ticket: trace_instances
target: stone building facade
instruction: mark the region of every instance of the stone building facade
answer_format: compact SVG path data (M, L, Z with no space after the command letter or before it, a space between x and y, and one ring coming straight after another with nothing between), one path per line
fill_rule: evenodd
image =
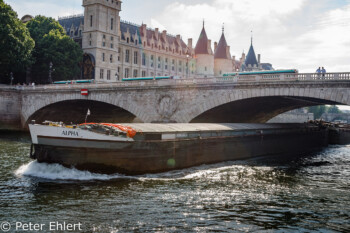
M180 35L173 36L167 33L167 31L161 31L157 28L153 29L148 28L146 24L138 25L121 20L119 14L122 8L122 2L119 0L83 0L84 15L78 15L69 17L59 18L59 22L65 29L68 35L83 47L84 55L84 59L82 73L82 78L87 79L94 79L99 82L112 82L119 81L123 78L133 77L178 76L183 78L206 77L221 75L226 72L231 72L240 70L244 62L243 54L241 59L237 61L235 57L231 57L230 48L227 44L223 30L219 43L214 43L214 51L212 50L211 43L207 36L203 21L203 27L196 45L193 49L192 39L189 39L187 45L182 39Z

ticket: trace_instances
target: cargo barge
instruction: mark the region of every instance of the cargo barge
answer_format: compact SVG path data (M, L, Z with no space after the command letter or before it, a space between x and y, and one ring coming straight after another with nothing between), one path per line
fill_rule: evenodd
M46 122L46 124L30 124L29 127L32 139L31 157L39 162L56 163L69 167L105 174L120 173L134 175L139 174L165 172L171 170L181 169L204 164L209 164L268 155L275 155L296 154L319 149L328 145L328 130L313 124L192 124L175 123L171 124L150 124L146 123L117 125L113 124L85 124L74 126L68 126L58 123Z

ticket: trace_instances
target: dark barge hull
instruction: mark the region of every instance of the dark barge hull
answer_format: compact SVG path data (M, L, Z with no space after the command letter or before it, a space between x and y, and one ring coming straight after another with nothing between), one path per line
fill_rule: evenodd
M68 167L74 167L78 169L107 174L116 173L120 173L132 175L163 172L171 170L181 169L204 164L209 164L227 161L246 159L254 157L269 155L284 155L288 154L297 155L301 153L320 149L328 144L328 134L327 130L318 128L302 128L298 129L292 129L278 133L277 132L264 134L258 132L248 135L223 137L195 138L180 140L148 140L142 141L113 143L113 146L107 144L103 145L99 148L66 146L50 145L36 144L33 152L32 157L40 162L53 163L58 163ZM83 140L71 140L70 144L76 144L87 145L90 143ZM42 138L47 142L51 140L50 138Z

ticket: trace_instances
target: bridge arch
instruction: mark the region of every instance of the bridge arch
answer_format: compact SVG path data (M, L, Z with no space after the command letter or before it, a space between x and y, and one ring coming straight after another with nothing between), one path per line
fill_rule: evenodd
M32 105L24 104L22 106L22 125L25 126L30 121L34 119L37 120L54 120L71 122L78 123L84 120L88 108L90 108L91 114L88 119L90 120L121 122L131 122L136 119L140 122L147 122L148 118L143 109L138 107L133 101L124 99L121 94L113 94L93 93L87 97L81 95L80 92L66 94L60 93L53 94L49 92L42 93L38 99L38 97L31 101L30 98L34 98L35 95L26 95L22 97L22 103L33 103ZM58 117L65 118L63 119L58 119Z
M197 123L204 122L220 123L221 122L266 122L275 116L287 111L303 107L328 104L331 105L350 105L350 92L345 88L311 88L307 86L299 88L292 88L280 87L272 88L246 89L218 92L202 101L187 112L189 112L187 122Z

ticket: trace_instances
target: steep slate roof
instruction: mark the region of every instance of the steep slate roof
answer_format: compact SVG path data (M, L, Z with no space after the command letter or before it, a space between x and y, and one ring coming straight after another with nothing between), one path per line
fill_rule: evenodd
M153 39L154 40L156 45L158 46L161 45L164 50L165 46L165 42L167 41L167 42L170 46L173 44L175 45L175 49L178 50L181 48L181 50L184 50L188 47L182 39L178 42L177 38L168 34L166 34L166 41L164 40L162 32L158 32L158 40L157 38L156 31L152 30L153 29L146 28L146 32L145 36L142 30L140 30L140 36L146 38L146 40L149 47L151 43L149 42Z
M255 53L252 42L251 41L251 45L245 61L245 64L248 68L248 64L250 64L252 66L256 65L257 67L258 65L258 63Z
M81 23L82 24L84 25L84 16L78 16L76 17L62 18L58 19L59 24L64 28L67 34L70 34L70 31L72 24L74 28L75 37L76 36L78 35L78 29Z
M121 37L124 41L125 39L124 33L126 33L128 29L131 36L130 39L131 42L135 42L136 39L137 39L139 44L141 43L140 34L140 28L138 26L134 25L121 21L120 23ZM138 38L133 38L136 33Z
M219 43L215 51L214 59L215 58L230 59L231 57L230 53L227 49L228 46L223 32L222 34Z
M195 53L198 54L210 54L208 50L208 39L204 26L204 24L200 35L195 48Z

